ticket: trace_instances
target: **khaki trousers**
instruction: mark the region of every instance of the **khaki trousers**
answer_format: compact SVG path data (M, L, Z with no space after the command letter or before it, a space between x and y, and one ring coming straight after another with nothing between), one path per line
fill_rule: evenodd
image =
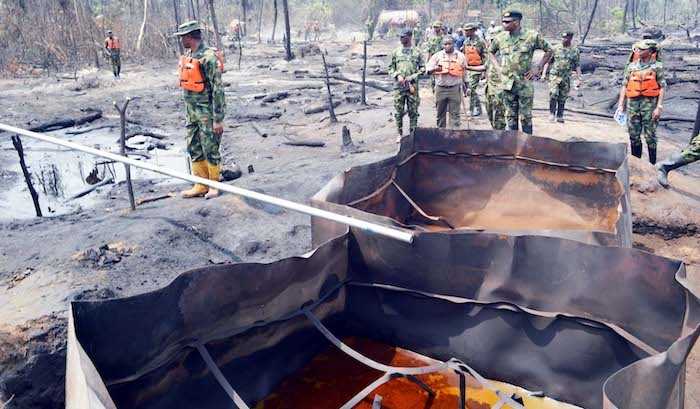
M460 125L460 110L461 98L460 85L456 85L451 87L435 86L435 94L437 113L437 125L440 129L446 127L447 112L449 111L450 121L450 128L458 128Z

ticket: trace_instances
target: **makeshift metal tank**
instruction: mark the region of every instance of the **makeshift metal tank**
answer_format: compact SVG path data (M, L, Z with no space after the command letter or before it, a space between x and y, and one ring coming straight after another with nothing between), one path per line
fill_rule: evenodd
M407 229L416 235L410 244L313 220L315 242L321 243L311 254L266 264L233 264L187 271L162 290L122 299L71 303L66 388L67 408L296 408L369 408L376 404L384 408L523 407L510 393L524 395L524 408L562 408L569 404L587 408L682 408L684 363L700 332L700 302L688 288L683 263L630 248L589 244L582 241L628 244L631 234L624 153L618 145L556 142L514 133L444 133L421 129L416 139L404 139L399 157L381 162L392 166L369 165L360 172L353 168L313 198L315 205L404 228L398 221L420 214L413 205L389 198L404 194L387 188L372 196L383 200L360 200L386 184L397 165L425 160L407 152L449 152L447 162L477 159L486 168L495 170L480 157L464 154L470 144L489 146L496 160L512 174L520 172L545 185L537 195L543 200L564 201L579 212L585 212L579 187L560 182L566 177L551 178L563 169L534 169L516 162L572 167L584 173L602 213L619 212L588 229L527 229L515 231L432 228L435 219ZM380 217L345 205L370 202L385 211ZM418 190L398 176L400 189L418 195ZM443 149L436 140L420 142L420 135L442 137ZM564 151L575 165L552 159ZM404 168L420 176L424 169L416 164ZM526 391L541 391L547 398L530 397ZM432 201L412 198L422 208ZM459 180L452 169L445 181ZM598 154L598 150L611 152L614 159ZM442 189L442 197L450 197L450 189ZM562 200L563 191L573 196Z

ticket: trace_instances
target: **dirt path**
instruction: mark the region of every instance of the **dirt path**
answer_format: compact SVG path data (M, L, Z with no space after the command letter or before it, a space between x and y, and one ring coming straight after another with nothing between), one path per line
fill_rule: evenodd
M266 262L310 251L309 217L228 195L209 201L172 198L139 206L136 212L129 212L124 185L120 183L78 201L68 214L41 219L27 218L0 221L0 401L16 395L9 408L60 408L63 404L63 381L67 305L70 299L98 299L132 295L163 287L183 271L213 263ZM397 150L391 94L369 88L370 110L359 104L359 86L334 81L332 86L341 123L330 125L326 112L306 116L303 109L326 103L324 84L316 76L322 74L319 54L287 63L281 58L282 48L247 44L240 72L232 62L223 77L226 86L228 110L223 145L224 169L239 163L245 174L233 184L303 203L338 173L350 167L390 156ZM108 71L86 71L78 82L41 78L0 81L3 97L0 122L27 127L66 115L79 115L81 108L100 108L108 117L84 127L116 124L116 114L111 101L138 96L129 107L129 117L170 136L168 153L184 157L183 107L172 64L156 63L137 66L126 61L121 81L114 81ZM673 190L658 189L651 165L631 157L636 247L686 261L693 285L700 291L700 236L697 223L700 206L700 166L686 168L689 175L672 174ZM628 139L623 129L610 120L569 114L566 125L547 122L545 111L536 110L534 122L535 134L555 138L624 142ZM16 155L6 135L0 136L0 192L9 192L19 179ZM330 64L343 75L358 79L361 62L346 44L327 44ZM369 71L371 80L389 82L384 74L393 42L378 42L370 47ZM700 408L700 362L696 351L688 364L687 408ZM185 188L184 184L140 179L135 186L137 198L153 197ZM684 128L672 123L673 130L661 128L660 158L682 146L678 135ZM434 125L433 99L426 82L421 91L420 125ZM356 143L368 152L346 155L340 152L342 125L348 126ZM284 135L326 141L322 148L286 146ZM604 98L612 89L582 89L570 106L587 99L593 101ZM536 109L547 106L546 87L538 83ZM260 96L285 91L289 96L266 104ZM472 129L489 129L485 117L468 122ZM251 126L252 119L270 134L262 139ZM28 194L23 188L12 195L24 195L22 205L30 205ZM39 151L43 145L26 141L29 150ZM53 160L49 152L34 167ZM607 73L586 80L607 81ZM249 164L254 166L254 173L246 173ZM117 128L107 131L116 138ZM0 201L9 199L0 193Z

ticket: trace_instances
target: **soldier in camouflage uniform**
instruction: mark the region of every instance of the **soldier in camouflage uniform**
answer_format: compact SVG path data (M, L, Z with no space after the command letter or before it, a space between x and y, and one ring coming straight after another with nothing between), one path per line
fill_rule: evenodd
M580 54L579 50L576 46L572 45L573 31L567 31L562 34L562 43L554 46L554 53L549 61L545 66L543 73L547 72L549 66L549 85L550 107L550 121L554 121L556 116L556 122L564 123L563 117L565 106L570 90L570 74L571 70L575 69L577 74L577 80L581 82ZM542 74L542 81L545 81L546 75Z
M662 51L661 46L658 41L654 40L654 30L649 28L644 28L642 35L642 40L652 45L655 50L651 58L656 61L663 62ZM628 64L639 59L639 55L637 51L637 46L642 42L638 42L633 45L632 50L628 59Z
M432 26L433 26L434 32L432 36L427 40L427 45L426 50L428 54L427 58L429 59L435 54L443 49L443 40L444 38L442 28L443 24L439 21L435 21ZM431 77L431 90L435 93L435 77Z
M506 107L506 119L509 129L518 130L518 119L524 132L532 134L532 109L534 94L533 79L541 73L544 65L551 57L553 50L550 44L540 35L533 31L521 31L521 25L522 13L515 11L508 11L502 15L502 24L505 32L498 34L493 40L489 48L489 57L497 72L500 73L502 97ZM544 57L536 67L532 68L532 60L535 49L546 51ZM494 55L500 51L498 59Z
M416 22L416 25L412 32L413 36L414 46L419 47L421 46L423 36L423 32L420 25L420 22Z
M221 159L219 149L223 127L223 121L226 114L226 104L220 69L217 64L218 58L214 50L205 45L201 38L200 26L197 21L190 21L179 26L176 36L180 36L183 46L188 49L185 57L192 57L199 61L199 69L204 85L202 92L184 89L184 98L186 109L187 149L192 162L193 175L219 182ZM208 199L219 195L219 190L197 183L192 189L182 192L181 196L187 198L203 196ZM184 88L181 74L181 80L180 85Z
M469 65L483 65L486 60L486 47L485 42L481 38L477 36L476 31L479 27L477 23L469 23L464 28L466 34L466 38L461 51L466 57ZM470 112L472 116L480 116L482 113L481 102L477 91L480 79L482 74L471 72L469 76L470 102Z
M501 97L500 77L495 69L493 64L487 61L487 83L485 93L485 105L487 114L490 122L493 129L498 130L505 130L506 126L505 117L505 106Z
M644 132L649 155L649 159L652 164L656 163L657 141L656 130L663 107L666 84L663 64L650 58L654 50L651 44L643 41L636 46L640 52L640 60L630 63L626 68L618 102L618 110L624 110L625 100L629 99L627 106L627 123L632 155L641 158L642 154L642 143L640 135Z
M668 172L694 162L700 160L700 134L697 134L692 140L689 146L685 150L675 153L665 160L656 164L659 183L663 186L667 188L669 187L669 183L667 177Z
M115 78L119 78L121 69L120 46L118 38L114 36L111 30L107 31L108 36L105 40L104 44L110 60L113 72Z
M425 66L423 52L417 47L411 46L412 38L412 29L404 29L400 35L400 40L402 45L393 51L389 67L389 74L394 80L394 104L396 112L395 117L398 132L397 143L403 135L403 122L404 112L408 113L410 124L409 131L413 132L417 125L419 114L418 110L420 104L420 100L418 86L418 80L419 76L425 73Z

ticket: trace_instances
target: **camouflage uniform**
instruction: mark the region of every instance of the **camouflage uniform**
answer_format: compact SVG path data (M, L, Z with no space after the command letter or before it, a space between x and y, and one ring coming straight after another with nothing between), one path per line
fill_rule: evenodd
M682 151L681 156L682 161L687 164L700 160L700 134L697 134L692 140L690 145L686 149Z
M400 46L392 52L389 68L389 74L394 80L394 94L395 118L399 135L403 135L403 118L406 111L410 120L410 132L413 132L417 125L419 114L418 110L420 103L418 84L418 77L425 73L425 65L423 53L418 47L413 47L407 48ZM410 79L415 87L415 93L411 94L408 90L400 90L397 79L398 75L402 75L406 79Z
M423 35L423 31L419 26L415 27L414 28L412 32L412 37L414 41L414 46L419 47L421 46Z
M470 99L470 110L473 114L477 112L481 115L481 103L477 91L482 72L471 72L469 75ZM477 37L473 40L468 36L463 44L463 49L461 51L466 55L465 51L467 46L475 46L477 49L482 62L485 62L488 57L486 54L486 46L484 42L481 38Z
M487 63L487 83L485 93L485 107L490 122L493 129L499 130L503 130L506 128L505 117L505 106L501 97L501 92L500 79L494 65L489 60Z
M667 188L669 187L667 176L670 171L700 160L700 133L692 139L690 144L686 149L681 152L677 152L673 154L668 158L656 164L658 181L663 186Z
M202 42L198 50L193 52L189 49L185 55L197 58L200 62L200 67L205 84L205 90L200 93L184 90L184 96L187 124L187 149L193 163L205 160L212 165L218 165L221 159L219 148L221 137L214 134L212 125L217 122L222 122L226 114L226 101L220 71L216 64L218 60L214 51Z
M549 91L550 99L562 103L566 102L570 91L570 72L580 66L580 54L579 49L575 46L565 47L560 43L553 46L554 53L550 59L549 82Z
M534 94L533 83L525 78L525 73L531 69L534 50L540 49L546 52L552 50L552 46L539 34L533 31L524 30L517 34L506 32L499 33L493 40L488 51L494 54L500 51L501 81L502 96L506 109L506 118L509 129L518 130L518 118L525 133L532 133L532 109Z
M108 46L110 39L108 36L105 40L105 46L109 51L109 55L112 69L115 77L119 77L120 75L121 68L120 49L109 49ZM116 36L112 36L111 40L118 42L118 38Z
M644 130L644 135L650 155L650 161L655 162L657 142L656 131L658 120L652 120L652 115L657 105L658 97L652 97L640 96L633 98L629 98L627 105L627 120L628 130L632 152L636 157L641 157L642 147L641 134ZM660 88L664 88L667 86L663 67L662 63L651 60L646 65L639 60L628 65L625 71L622 86L626 87L632 72L652 70L656 72L656 79Z
M436 53L444 49L443 42L444 36L442 35L438 36L434 34L428 39L427 44L426 50L428 54L428 58L429 58ZM435 92L435 77L431 75L431 89Z

